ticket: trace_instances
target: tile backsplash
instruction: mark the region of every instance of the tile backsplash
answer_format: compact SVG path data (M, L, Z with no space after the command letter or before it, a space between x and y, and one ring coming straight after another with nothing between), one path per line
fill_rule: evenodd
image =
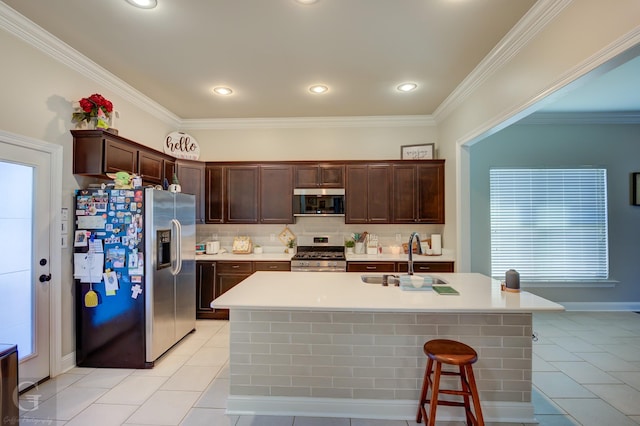
M379 243L385 251L391 246L408 242L409 237L412 232L419 232L422 239L429 238L431 234L443 234L444 225L420 225L378 224L374 225L368 224L344 224L344 217L298 217L296 223L287 226L295 236L306 235L327 235L340 236L340 240L350 238L352 233L361 233L365 231L375 234L379 237ZM197 242L204 242L214 240L220 241L222 247L229 249L235 236L250 236L254 244L258 244L264 247L265 251L279 251L285 248L279 237L280 233L285 229L285 225L225 224L206 224L197 226ZM446 235L442 235L443 247L447 247Z

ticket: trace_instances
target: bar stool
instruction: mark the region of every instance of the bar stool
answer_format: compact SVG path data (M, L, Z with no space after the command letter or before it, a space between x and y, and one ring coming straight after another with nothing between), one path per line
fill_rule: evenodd
M464 407L467 421L467 425L475 425L484 426L484 420L482 414L477 388L473 372L472 364L477 361L477 352L469 346L460 342L444 339L430 340L424 344L424 352L428 357L416 420L420 424L423 417L428 426L435 425L437 405L458 406ZM439 389L441 375L460 376L462 390ZM462 396L464 402L439 400L439 394L455 395ZM454 365L459 367L459 372L451 371L442 371L442 364ZM426 402L430 404L429 416L427 416L425 406ZM471 410L470 397L473 401L475 416ZM427 399L428 388L431 387L431 398ZM435 374L433 369L435 361ZM433 382L431 376L434 372Z

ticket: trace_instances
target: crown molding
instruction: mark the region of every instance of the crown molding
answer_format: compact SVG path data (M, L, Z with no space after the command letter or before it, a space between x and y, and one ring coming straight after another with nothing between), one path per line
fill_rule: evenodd
M518 122L517 125L542 125L565 124L579 125L598 124L640 124L640 111L634 112L543 112L536 112Z
M368 116L346 117L301 117L279 118L256 118L224 119L185 119L181 121L181 130L191 130L195 129L210 130L235 129L293 128L331 128L380 127L431 127L437 124L431 115L416 115L414 116Z
M573 1L571 0L539 0L474 69L438 107L433 114L435 122L441 122L463 102L482 84L500 68L517 54L568 5Z
M168 125L178 128L180 124L180 118L159 104L140 92L62 41L46 31L11 8L4 3L0 1L0 28L13 35L87 78L105 87Z

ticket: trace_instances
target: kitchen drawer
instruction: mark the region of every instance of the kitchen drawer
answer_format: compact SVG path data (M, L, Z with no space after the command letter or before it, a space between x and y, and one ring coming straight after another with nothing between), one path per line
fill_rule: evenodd
M248 261L242 261L238 262L234 261L218 261L217 264L217 274L250 274L253 272L252 267L252 262Z
M395 272L395 262L348 262L347 271L350 272Z
M454 262L414 262L413 264L415 273L421 273L444 272L454 272ZM397 272L408 272L408 264L405 262L399 262L397 265Z
M253 263L254 271L290 271L290 267L291 263L284 261L279 262L275 261L257 261Z

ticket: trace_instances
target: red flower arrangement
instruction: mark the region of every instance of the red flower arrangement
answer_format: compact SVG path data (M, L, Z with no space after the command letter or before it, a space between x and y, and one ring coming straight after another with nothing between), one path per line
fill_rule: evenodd
M108 128L108 119L113 110L113 104L101 95L96 93L86 98L80 99L78 110L72 114L72 121L78 123L85 121L90 122L93 118L97 118L97 127Z

